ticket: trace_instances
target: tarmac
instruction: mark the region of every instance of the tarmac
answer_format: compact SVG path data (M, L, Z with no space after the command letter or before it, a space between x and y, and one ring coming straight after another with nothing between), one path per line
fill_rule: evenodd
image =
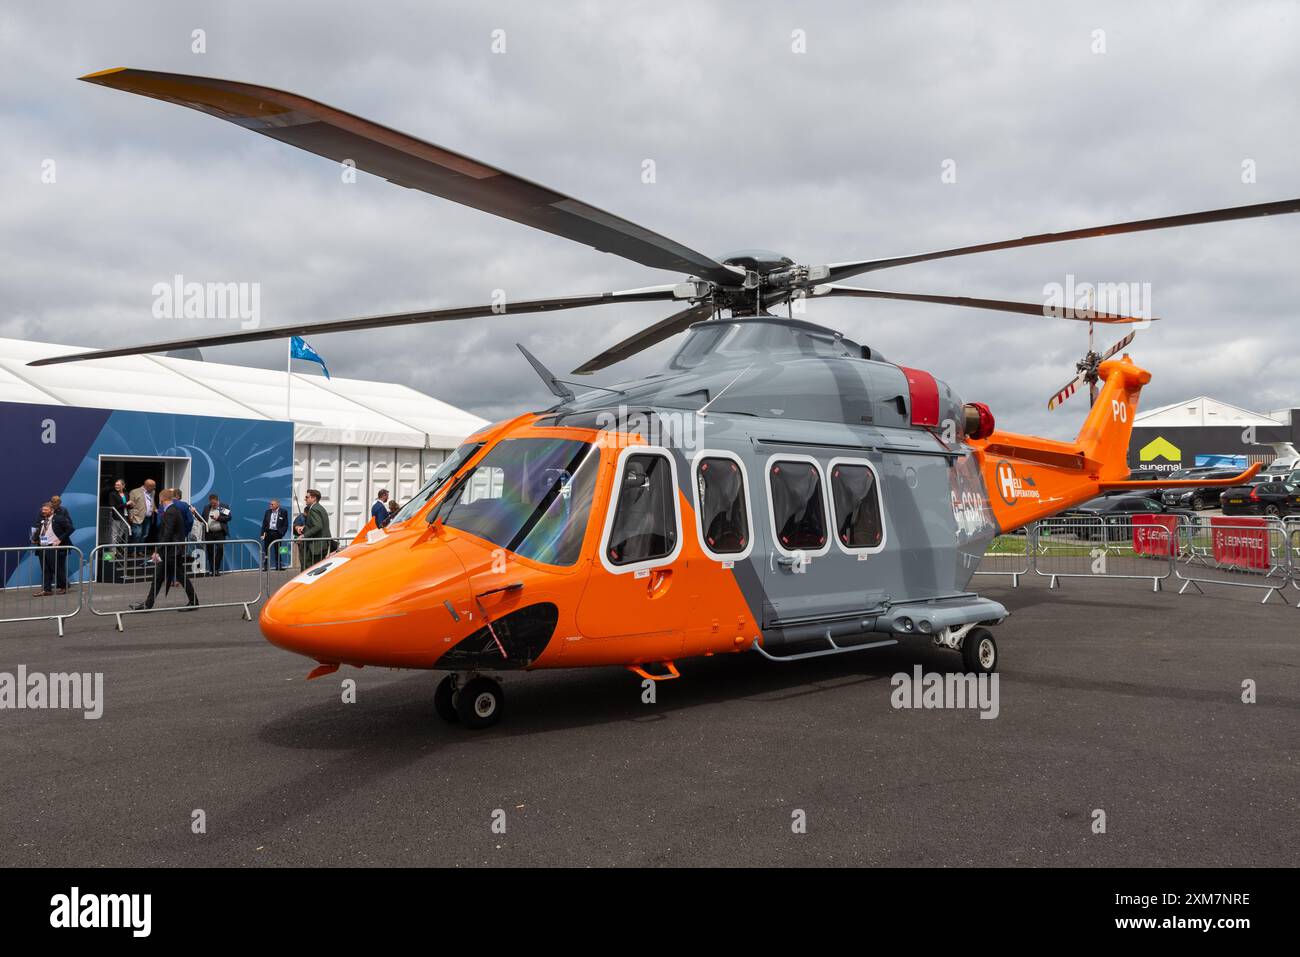
M59 639L52 621L0 624L0 673L101 672L104 713L94 721L73 710L0 710L0 866L553 865L1294 866L1300 855L1300 610L1246 589L1211 587L1203 594L1151 593L1149 581L1069 580L1055 591L1031 574L1014 590L1002 579L977 577L975 586L1013 611L995 631L1001 656L997 718L984 720L976 709L895 709L891 675L956 670L957 656L917 636L894 647L779 665L751 653L679 661L682 679L657 684L655 703L643 703L640 679L619 668L505 674L506 710L500 725L478 733L440 722L431 705L438 673L349 668L307 683L312 662L275 649L235 607L129 616L120 634L111 619L79 614ZM1256 702L1243 703L1243 682L1255 685ZM355 702L345 702L345 680L355 681Z

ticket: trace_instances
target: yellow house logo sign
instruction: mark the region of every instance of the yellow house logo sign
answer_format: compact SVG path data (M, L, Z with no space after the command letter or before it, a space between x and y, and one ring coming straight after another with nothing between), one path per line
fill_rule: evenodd
M1140 462L1151 462L1162 458L1169 462L1177 463L1181 461L1181 453L1180 449L1164 438L1159 436L1140 449Z

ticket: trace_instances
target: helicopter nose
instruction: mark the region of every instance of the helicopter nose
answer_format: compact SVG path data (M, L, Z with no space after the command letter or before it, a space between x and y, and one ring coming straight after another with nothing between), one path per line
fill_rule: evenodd
M387 540L379 545L355 545L333 555L285 584L263 604L258 623L268 641L280 648L326 663L429 668L440 652L428 638L434 629L446 632L450 619L445 603L462 601L460 592L468 590L463 567L451 549L439 541L419 541L417 536L403 536L402 542Z

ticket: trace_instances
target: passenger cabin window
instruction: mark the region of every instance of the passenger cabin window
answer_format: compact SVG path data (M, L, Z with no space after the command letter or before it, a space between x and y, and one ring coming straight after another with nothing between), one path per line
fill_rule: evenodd
M706 551L719 555L732 555L744 552L750 545L750 530L744 474L736 461L723 457L703 457L696 466L696 480L701 533Z
M874 471L866 464L836 463L832 465L830 481L836 521L836 534L841 545L847 549L869 549L879 547L883 541L884 533L878 485Z
M675 551L677 544L676 490L674 486L670 461L663 455L655 453L636 453L625 458L617 491L617 501L606 547L606 558L613 566L624 566L667 557Z
M799 461L776 461L769 468L769 478L772 501L774 527L780 547L788 552L798 549L820 549L827 545L827 529L821 473L815 463Z

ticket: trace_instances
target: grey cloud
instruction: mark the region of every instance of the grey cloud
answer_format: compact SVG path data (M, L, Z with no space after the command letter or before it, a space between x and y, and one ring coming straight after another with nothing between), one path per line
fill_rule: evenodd
M1289 5L816 4L392 4L374 8L339 2L236 4L106 2L34 4L0 13L0 116L7 173L0 182L0 333L95 346L180 335L212 326L182 319L163 327L148 318L153 283L171 278L261 282L263 320L272 323L482 301L499 287L515 298L631 287L673 278L528 229L365 177L344 186L334 165L179 108L74 82L81 73L118 64L201 73L285 87L424 137L577 196L716 255L743 246L775 247L807 263L895 254L1097 223L1300 196L1300 138L1293 111L1300 70L1294 51L1300 11ZM1159 324L1140 333L1132 354L1153 372L1147 408L1205 392L1256 409L1296 404L1295 253L1299 216L976 256L874 274L861 282L899 290L1040 299L1045 282L1150 281ZM931 369L1014 429L1064 436L1076 429L1084 403L1047 414L1046 398L1066 381L1087 337L1079 324L901 303L817 302L806 314L907 364ZM562 371L665 313L660 306L462 322L318 340L335 374L398 380L494 419L549 401L512 346L518 340ZM210 358L279 368L284 348L274 344L214 350ZM673 349L672 341L599 377L607 381L649 370ZM39 183L42 159L57 160L58 184ZM208 53L190 53L191 29L207 30ZM508 53L490 54L490 32L506 29ZM957 184L940 183L940 162L957 160ZM1259 183L1241 183L1240 163L1257 162ZM1092 30L1106 30L1107 54L1090 52ZM642 160L656 161L657 183L640 182ZM790 52L794 29L806 31L808 53Z

